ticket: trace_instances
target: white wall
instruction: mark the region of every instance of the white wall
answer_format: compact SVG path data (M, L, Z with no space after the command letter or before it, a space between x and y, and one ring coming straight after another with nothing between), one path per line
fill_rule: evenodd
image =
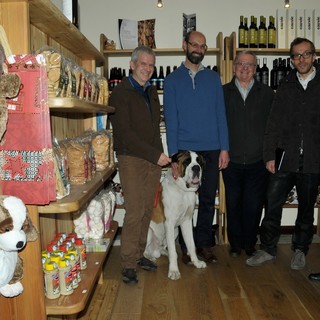
M184 0L163 0L164 7L159 10L156 6L156 0L120 0L116 1L104 0L79 0L80 14L80 31L100 50L100 33L104 33L108 38L114 40L119 50L118 19L131 19L133 20L156 19L155 36L157 48L177 48L181 47L182 37L182 13L191 14L196 12L197 20L197 30L201 31L207 36L207 43L209 47L215 47L217 33L221 31L224 37L237 30L239 23L239 16L242 15L249 17L251 15L258 16L263 15L267 17L270 15L276 16L276 9L282 9L284 4L284 0L225 0L221 1L205 0L192 1ZM320 0L290 0L291 8L296 9L320 9ZM284 212L283 225L293 225L295 220L295 209L286 209ZM168 59L170 65L179 64L184 59L177 56L174 64ZM124 57L124 64L128 67L128 59ZM60 5L61 0L54 0L54 3Z

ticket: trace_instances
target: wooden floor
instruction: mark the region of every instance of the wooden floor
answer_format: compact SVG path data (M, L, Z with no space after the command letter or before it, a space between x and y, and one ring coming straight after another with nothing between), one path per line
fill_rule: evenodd
M113 247L104 270L105 279L114 279L119 281L119 286L112 313L111 320L165 320L194 320L215 319L219 320L228 319L261 320L266 319L287 320L298 319L303 320L312 319L316 320L320 319L320 282L311 282L307 277L310 272L320 272L320 243L315 243L311 246L307 259L307 267L301 271L294 271L290 269L291 252L289 244L279 244L277 261L260 267L249 267L245 265L246 255L235 258L229 256L228 247L224 245L216 246L214 250L219 262L210 265L205 269L197 269L193 266L183 265L179 259L180 270L183 277L179 280L175 281L167 279L168 265L167 257L161 257L158 261L158 270L154 272L148 272L138 269L139 284L132 286L122 283L120 269L119 246Z

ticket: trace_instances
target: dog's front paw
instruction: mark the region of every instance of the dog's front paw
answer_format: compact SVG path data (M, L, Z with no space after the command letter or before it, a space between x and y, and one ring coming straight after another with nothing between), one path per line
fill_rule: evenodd
M194 260L196 261L192 261L193 265L197 268L206 268L207 266L207 265L204 261L198 260Z
M172 280L177 280L181 278L181 276L179 270L169 270L168 274L168 278L170 278Z

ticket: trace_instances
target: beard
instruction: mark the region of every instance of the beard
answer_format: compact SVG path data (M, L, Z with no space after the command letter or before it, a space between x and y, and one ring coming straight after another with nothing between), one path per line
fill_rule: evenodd
M203 53L199 53L191 52L188 50L187 51L186 56L189 61L194 64L198 64L203 60L204 56L204 54Z

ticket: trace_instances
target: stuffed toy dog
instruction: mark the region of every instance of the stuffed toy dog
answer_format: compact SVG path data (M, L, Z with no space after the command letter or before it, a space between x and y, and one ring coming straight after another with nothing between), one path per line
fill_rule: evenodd
M26 244L27 241L34 241L38 238L38 233L31 221L28 214L27 209L21 199L13 196L0 196L0 294L6 297L13 297L18 295L24 290L20 280L23 274L23 262L18 253Z

